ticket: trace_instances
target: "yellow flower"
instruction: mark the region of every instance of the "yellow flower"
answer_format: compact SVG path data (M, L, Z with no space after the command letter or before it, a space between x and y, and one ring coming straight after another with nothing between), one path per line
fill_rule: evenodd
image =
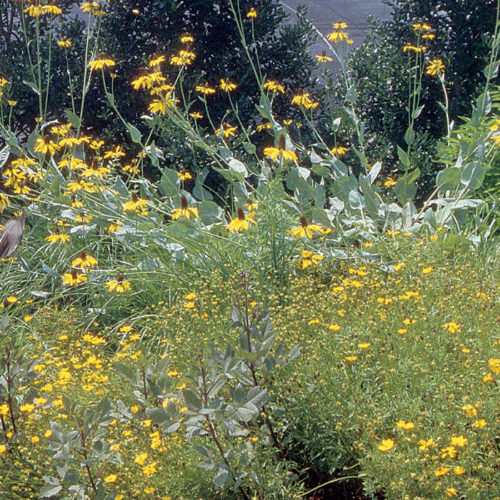
M194 41L194 39L190 34L186 33L187 34L182 35L180 39L181 43L193 43Z
M280 157L286 160L297 161L298 159L297 155L293 151L284 149L280 149L275 147L268 147L264 149L264 155L269 158L275 161Z
M314 109L318 107L319 103L314 101L310 96L310 94L301 92L293 97L292 102L292 104L299 105L297 106L302 106L307 109Z
M451 487L445 490L445 494L449 497L453 497L458 496L458 492L455 488Z
M61 48L69 48L72 46L72 42L69 40L65 38L64 38L59 41L58 42L58 46Z
M441 458L444 459L448 458L453 459L456 457L457 453L457 452L454 446L450 446L441 449Z
M419 22L412 25L412 26L415 32L423 31L426 32L431 30L431 26L428 25L428 24L421 22Z
M97 59L90 62L89 66L92 72L93 71L115 66L116 64L112 59L106 58L105 54L100 54Z
M203 117L203 115L199 112L193 112L189 114L190 116L196 120L204 118Z
M204 85L197 85L195 89L198 92L204 95L210 95L215 93L216 91L215 89L211 87L207 84L202 84Z
M463 447L467 444L468 440L468 439L462 436L455 436L451 437L451 444L455 446L462 447Z
M155 55L149 62L149 66L152 67L157 67L161 65L161 63L165 62L166 60L165 56L163 55Z
M218 137L222 134L223 137L227 138L232 137L236 135L237 127L226 123L222 123L224 124L216 130L215 133Z
M428 274L432 273L433 269L432 267L426 267L422 269L422 273L424 274Z
M453 321L452 321L444 324L444 328L446 328L449 332L453 334L461 330L461 325Z
M343 22L338 22L333 25L335 31L327 34L327 39L332 42L337 43L344 41L348 44L352 44L354 42L349 37L347 33L341 30L348 28L348 25Z
M437 477L441 477L447 474L450 470L450 468L446 467L438 467L434 472L435 476Z
M317 232L325 234L325 230L320 225L314 224L308 224L307 220L305 216L300 217L301 226L293 229L289 231L291 235L295 236L297 239L302 238L308 237L309 239L313 239L313 232Z
M443 73L444 69L444 65L441 59L434 59L429 62L429 63L426 69L426 74L431 75L437 75Z
M142 466L145 462L148 457L148 453L144 452L142 452L135 457L134 462L139 465Z
M116 280L112 280L106 283L105 286L108 292L125 293L123 292L127 291L131 289L131 284L130 282L123 279L123 275L119 274Z
M51 140L50 136L46 135L42 138L37 138L35 146L35 152L38 152L46 154L47 153L53 154L61 149L59 145Z
M263 84L263 88L271 92L278 93L278 92L284 94L285 90L283 86L277 82L273 80L268 80Z
M4 454L7 450L7 448L4 444L0 444L0 455Z
M423 52L428 49L424 46L417 46L419 47L410 44L403 46L403 50L404 52L408 52L410 51L418 53Z
M460 466L455 466L457 467L454 467L453 471L455 475L462 475L466 472L465 471L464 467Z
M348 149L348 148L341 146L338 146L334 147L330 150L332 154L339 157L343 156L347 153Z
M385 452L389 451L393 448L395 444L394 440L390 439L383 439L381 444L378 447L379 450L383 452Z
M68 286L76 286L82 283L88 282L87 281L87 276L83 273L78 273L76 269L71 269L73 270L69 273L64 274L62 278L63 280L63 284L67 285Z
M484 428L487 424L486 420L484 419L479 419L474 422L473 426L477 428Z
M249 229L251 224L257 225L257 223L254 219L254 213L250 213L245 216L242 208L238 206L237 213L237 217L230 222L226 228L226 230L234 232L241 232Z
M172 219L177 220L181 218L185 218L190 219L192 215L195 219L199 217L198 209L194 207L188 207L187 200L184 195L181 195L180 200L181 204L181 208L175 209L171 212Z
M336 331L340 330L341 326L335 323L333 324L331 324L327 327L332 331Z
M95 266L99 263L98 262L93 256L86 254L85 250L81 252L77 258L73 260L72 265L75 268L82 268L80 269L90 268Z
M228 92L230 92L236 89L237 87L237 85L233 83L232 83L225 79L221 79L220 82L220 87L223 91Z
M415 428L415 427L414 423L410 422L406 422L403 420L399 420L396 425L400 428L406 430L410 430Z
M391 178L389 178L383 183L384 187L388 189L395 186L397 183L398 182Z
M358 348L362 349L366 349L369 348L371 344L367 342L363 343L358 344Z
M176 173L178 174L180 181L182 181L189 180L193 178L191 174L192 173L190 173L186 171L180 171Z
M247 18L252 18L250 19L257 18L258 15L256 9L252 7L246 15Z
M466 412L467 416L472 417L478 416L477 415L477 408L470 404L462 407L462 410Z
M116 474L110 474L104 478L104 482L107 483L112 483L116 482L118 477L117 476Z
M427 440L428 441L421 439L418 443L420 452L421 451L425 451L429 448L435 445L435 443L433 439L431 438Z
M494 374L499 374L500 372L500 358L494 358L488 360L488 364L491 370Z
M334 60L332 58L326 55L326 51L324 50L323 50L321 55L317 55L315 56L318 61L318 62L322 63L331 62Z

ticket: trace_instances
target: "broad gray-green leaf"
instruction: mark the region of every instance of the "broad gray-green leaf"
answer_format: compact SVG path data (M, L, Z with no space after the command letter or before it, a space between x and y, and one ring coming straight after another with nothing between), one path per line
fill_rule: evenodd
M376 162L370 169L368 173L368 177L371 184L373 184L378 176L382 168L382 163L380 162Z
M234 159L230 160L228 164L229 168L234 175L234 176L238 181L243 182L248 175L248 172L246 167L242 162L238 160L233 158Z
M440 191L446 191L455 189L460 183L461 177L461 170L457 168L453 167L449 167L439 172L436 178L436 185Z
M37 85L35 83L24 80L23 83L29 87L34 91L36 95L40 95L40 92Z
M133 125L132 124L127 122L126 125L129 132L132 140L134 143L141 144L142 135L140 131Z
M396 185L394 189L396 196L401 205L404 205L410 201L412 201L416 193L417 189L414 181L419 177L420 173L419 169L415 169L414 171L405 174L399 178Z
M414 143L415 139L415 133L413 129L414 128L410 126L406 131L405 136L405 141L408 146L410 146Z
M176 170L165 168L161 179L159 187L160 191L164 196L173 197L179 194L179 190L180 180Z
M198 204L198 209L202 222L207 225L213 224L219 221L221 217L222 213L222 209L214 201L206 200Z
M461 179L462 183L468 190L472 191L480 187L484 179L485 173L485 168L477 162L471 162L465 166L462 172Z
M408 170L408 169L410 165L410 161L408 155L402 148L398 146L397 149L399 159L403 167L402 171L403 170Z
M74 128L78 129L81 125L81 121L78 115L77 115L71 110L65 110L64 113L68 121Z

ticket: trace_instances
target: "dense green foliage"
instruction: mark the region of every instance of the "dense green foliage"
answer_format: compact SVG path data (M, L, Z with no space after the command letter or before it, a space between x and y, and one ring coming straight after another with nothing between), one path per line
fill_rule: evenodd
M409 125L408 108L408 85L415 63L412 52L403 52L404 45L416 43L417 35L412 28L412 24L422 21L430 25L435 36L434 40L421 40L421 44L427 47L425 54L426 60L441 59L445 66L445 79L449 100L449 113L451 120L458 124L461 115L470 115L472 99L476 96L478 85L485 81L483 70L486 65L495 24L496 2L459 1L387 0L393 9L392 19L384 22L373 20L373 30L363 45L349 56L347 64L352 84L358 90L355 107L360 117L366 123L366 132L369 137L373 156L377 158L384 151L388 172L399 173L397 146L405 148L405 135ZM420 104L424 106L414 126L417 137L411 162L423 172L419 181L419 196L423 197L431 190L438 168L432 161L431 157L435 151L435 141L446 135L446 124L441 105L444 101L443 91L437 80L424 74L420 83ZM343 99L346 86L340 82L339 98Z

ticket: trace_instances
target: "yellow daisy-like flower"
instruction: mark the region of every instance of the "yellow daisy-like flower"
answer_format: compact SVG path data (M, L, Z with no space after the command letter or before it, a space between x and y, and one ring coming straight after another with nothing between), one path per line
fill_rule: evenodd
M199 213L197 208L193 207L188 207L187 198L183 195L180 196L181 207L172 211L171 214L173 220L177 220L181 218L185 218L190 219L192 215L195 219L199 217Z
M61 149L59 145L51 140L50 135L46 135L41 138L37 138L34 150L37 152L46 154L48 153L52 155Z
M309 93L305 93L301 92L300 93L294 96L291 103L300 106L302 106L307 109L316 109L319 105L319 103L315 101L311 98Z
M236 135L237 127L226 123L225 123L215 131L215 134L218 136L222 135L225 139L226 138L232 137Z
M443 73L445 67L441 59L434 59L429 62L429 63L426 69L426 74L434 76L434 75L438 75Z
M152 67L157 67L161 65L162 63L166 61L166 57L163 55L155 55L149 62L149 66Z
M317 224L308 224L306 217L302 215L300 218L301 226L293 229L289 231L291 235L295 236L297 239L301 238L305 238L306 236L311 239L313 238L313 232L318 232L322 234L329 232Z
M104 478L104 482L107 483L112 483L116 482L118 478L116 474L110 474Z
M83 273L78 273L77 269L72 269L70 273L68 273L64 274L62 278L63 280L63 284L69 286L76 286L82 283L88 282L87 281L87 276Z
M108 292L125 293L123 292L127 291L131 289L131 284L130 282L123 279L123 275L119 274L116 280L112 280L106 283L105 286Z
M227 92L231 92L237 88L237 85L225 79L221 79L220 82L220 87L223 91Z
M193 177L190 172L184 171L178 171L177 174L181 182L182 181L189 180L193 178Z
M59 228L55 228L54 233L46 237L45 240L46 241L50 243L57 243L61 242L62 243L66 243L70 240L70 236L68 234L60 233L60 232Z
M406 422L403 420L399 420L396 425L397 425L397 427L402 429L405 430L410 430L415 428L415 426L413 422Z
M197 85L195 89L198 92L204 95L208 95L215 94L216 90L208 85L209 84L205 84L201 85Z
M182 35L180 39L181 43L193 43L194 41L194 39L190 34L186 33L187 34Z
M378 449L382 452L386 452L391 450L394 448L395 444L394 440L390 439L383 439L381 444L378 447Z
M347 23L342 22L338 22L332 25L335 31L328 34L327 37L328 40L335 43L339 43L344 41L349 45L353 43L353 40L351 40L346 32L342 31L348 27Z
M338 157L344 156L347 153L348 149L347 147L336 145L338 146L334 147L330 150L332 154Z
M203 115L199 112L193 112L188 114L196 120L204 118L203 117Z
M326 55L326 51L324 50L323 50L321 55L317 55L315 56L318 61L318 62L322 63L331 62L334 60L332 58Z
M90 62L89 65L91 71L101 70L109 67L113 67L117 64L111 59L107 58L104 54L100 54L97 59Z
M251 224L257 225L257 223L254 219L254 213L250 213L245 216L242 208L238 206L237 213L237 217L230 222L226 228L226 230L234 232L241 232L249 229Z
M297 161L298 159L297 155L293 151L284 149L280 149L275 147L268 147L264 149L264 154L267 158L271 158L274 162L280 157L286 160Z
M285 93L285 89L282 85L277 82L273 80L268 80L263 84L263 88L271 92L284 94Z
M92 256L85 253L87 252L83 251L82 250L78 257L73 260L72 265L75 268L80 268L82 269L95 267L98 263L97 259L96 259Z
M246 15L246 18L248 18L252 19L257 18L258 14L255 8L251 8Z
M65 39L61 39L63 40L58 41L58 46L61 48L69 48L72 46L72 42L70 40L63 38Z

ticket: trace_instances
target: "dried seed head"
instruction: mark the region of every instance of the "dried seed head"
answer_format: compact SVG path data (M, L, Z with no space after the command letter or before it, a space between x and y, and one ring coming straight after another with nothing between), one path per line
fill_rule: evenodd
M186 210L188 207L188 205L186 197L183 195L181 195L180 200L181 205L181 209Z
M241 220L245 220L245 216L242 208L240 207L238 207L237 210L238 219Z

